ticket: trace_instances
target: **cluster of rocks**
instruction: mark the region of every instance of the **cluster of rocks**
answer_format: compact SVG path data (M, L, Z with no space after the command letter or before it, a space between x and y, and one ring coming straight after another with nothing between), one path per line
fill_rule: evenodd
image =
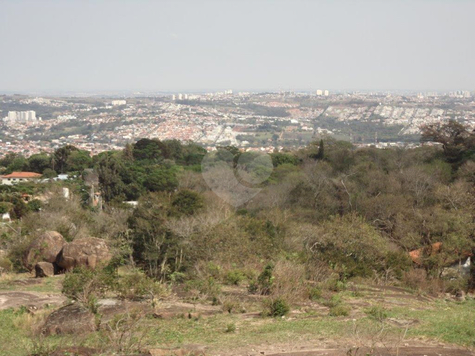
M61 234L55 231L47 231L33 240L26 251L24 258L24 264L30 271L34 270L37 277L49 277L70 270L75 267L86 267L94 269L99 265L107 264L111 258L111 254L106 242L102 239L90 237L76 239L68 243Z

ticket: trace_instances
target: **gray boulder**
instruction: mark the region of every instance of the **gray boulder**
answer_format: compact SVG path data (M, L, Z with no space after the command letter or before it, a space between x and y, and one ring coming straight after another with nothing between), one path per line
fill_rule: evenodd
M95 331L96 329L95 315L90 310L79 304L70 304L55 311L49 315L41 332L45 335L55 335L72 334L79 335Z

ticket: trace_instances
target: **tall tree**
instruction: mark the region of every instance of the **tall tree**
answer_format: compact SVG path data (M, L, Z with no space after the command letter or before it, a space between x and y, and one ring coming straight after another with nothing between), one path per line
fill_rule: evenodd
M463 162L475 154L475 132L464 125L454 120L450 120L448 123L427 125L423 127L421 141L424 142L437 142L442 144L445 156L447 161L457 168Z

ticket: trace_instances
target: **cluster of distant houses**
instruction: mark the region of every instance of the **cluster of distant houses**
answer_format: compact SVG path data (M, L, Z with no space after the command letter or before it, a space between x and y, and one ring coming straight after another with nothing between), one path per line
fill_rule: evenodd
M52 180L68 180L68 174L61 174L54 178L48 179L42 179L42 175L38 173L32 172L13 172L6 175L0 175L0 185L4 185L11 186L20 183L32 182L41 183L48 182ZM9 213L5 213L0 215L0 222L11 221L10 215ZM69 188L63 188L63 194L65 198L69 198ZM22 197L25 202L29 201L31 197L27 194L22 194Z
M52 180L56 181L59 180L68 180L68 174L59 174L57 177L49 179L41 179L42 175L38 173L30 172L12 172L11 174L5 175L0 175L1 185L13 185L18 183L31 182L48 182Z

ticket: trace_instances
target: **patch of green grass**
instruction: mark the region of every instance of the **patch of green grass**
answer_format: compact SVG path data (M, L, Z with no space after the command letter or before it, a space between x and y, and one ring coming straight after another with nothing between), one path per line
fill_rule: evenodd
M365 312L368 316L377 321L382 322L386 319L388 315L387 311L384 307L376 305L370 308L366 309Z
M164 345L171 347L186 344L205 344L216 350L227 350L231 347L244 347L250 344L260 344L268 342L293 342L297 339L304 340L313 340L319 337L335 337L340 335L347 336L351 331L351 325L344 321L328 318L297 319L290 321L283 319L267 318L242 320L237 315L224 314L198 320L182 319L162 320L157 323L154 319L147 327L152 331L146 342L152 346ZM230 324L235 325L238 331L222 333Z
M420 323L408 329L408 337L422 336L455 344L469 346L475 346L475 300L468 300L464 302L440 301L434 303L433 308L422 310L413 310L406 308L394 308L389 312L389 316L399 318L417 319Z
M52 277L39 279L32 278L30 274L17 274L19 275L14 275L9 278L5 278L0 281L0 291L16 291L29 292L52 293L61 293L62 283L64 279L64 275L60 275Z

